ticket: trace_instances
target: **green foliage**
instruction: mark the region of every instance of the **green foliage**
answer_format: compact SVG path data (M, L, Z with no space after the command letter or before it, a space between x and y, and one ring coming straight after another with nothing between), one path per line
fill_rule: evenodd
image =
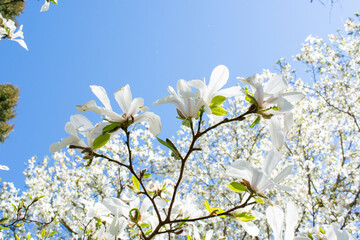
M19 96L19 92L18 88L17 88L11 84L2 84L4 85L0 85L0 141L2 144L8 135L13 129L14 125L11 125L7 122L15 117L15 111L14 109L18 100Z
M3 17L7 19L11 19L11 20L15 21L16 17L20 15L23 11L25 7L25 1L23 0L0 0L0 12Z

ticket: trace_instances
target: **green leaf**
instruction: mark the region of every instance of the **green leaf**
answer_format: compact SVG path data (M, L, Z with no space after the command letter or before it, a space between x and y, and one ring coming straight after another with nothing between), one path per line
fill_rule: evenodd
M4 227L0 225L0 229L6 230L10 229L5 227Z
M213 114L219 116L223 116L227 115L227 111L223 108L219 106L212 106L214 107L210 107Z
M47 236L50 237L56 234L58 232L54 231L52 232ZM89 231L87 231L87 234L90 234L88 232L91 232L92 230L93 229L89 229Z
M17 213L17 208L13 203L12 205L15 213Z
M252 128L260 122L261 117L259 115L253 122L250 126Z
M103 146L109 141L111 135L108 133L104 133L106 134L103 134L99 136L94 140L92 148L95 149L101 148Z
M9 217L5 217L1 219L0 220L0 224L3 224L8 222L8 219L11 217L7 216Z
M57 2L53 0L50 0L50 2L56 4L57 6Z
M180 222L180 224L178 226L179 229L181 227L187 222L183 221L185 222ZM189 216L184 219L189 219L190 217Z
M144 176L144 178L149 178L151 175L151 173L145 173Z
M319 226L319 231L323 234L327 233L325 231L325 230L320 227Z
M204 204L207 211L210 213L212 212L212 210L207 200L206 200Z
M104 127L102 132L103 134L108 133L114 132L115 131L119 128L121 127L121 123L115 122L116 123L112 123Z
M15 238L16 240L20 240L20 239L15 233Z
M239 218L240 221L246 222L254 220L256 218L250 213L252 212L243 212L234 216L238 218Z
M147 223L142 223L139 225L143 228L147 227L151 227L151 225Z
M132 180L134 187L138 190L140 190L140 184L138 180L135 176L135 175L132 176Z
M30 199L31 200L32 200L32 196L29 192L28 195Z
M228 187L230 189L233 191L240 193L246 191L247 191L246 185L245 187L243 184L235 182L233 182L229 184Z
M44 237L46 233L45 227L41 232L41 238L45 238Z
M168 139L166 139L166 142L157 137L158 141L165 146L171 150L172 152L171 156L175 158L176 159L180 159L180 156L176 149L175 145Z
M259 203L262 204L264 203L264 200L260 197L254 197L254 200Z
M167 141L166 142L161 139L157 137L157 139L160 143L174 152L175 152L177 151L173 148L172 144Z
M312 240L313 240L312 234L309 232L308 235L308 237Z
M150 229L144 234L146 235L150 235L152 231L152 229Z
M189 120L183 120L182 122L182 126L183 125L186 127L191 128L191 124Z
M210 108L214 106L214 107L216 106L220 106L226 99L226 97L222 96L218 95L220 96L215 96L212 100L210 104Z
M193 238L189 235L187 235L187 240L193 240Z
M140 213L138 209L136 208L134 208L130 210L129 215L130 219L134 222L137 223L139 221Z

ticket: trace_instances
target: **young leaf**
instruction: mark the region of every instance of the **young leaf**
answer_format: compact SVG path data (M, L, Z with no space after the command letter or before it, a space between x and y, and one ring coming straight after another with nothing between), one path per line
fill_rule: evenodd
M259 115L253 122L250 126L252 128L257 124L260 122L261 117Z
M247 189L243 184L235 182L233 182L229 184L228 187L230 189L233 191L240 193L246 191L247 191Z
M56 234L56 231L51 232L48 236L49 237L50 237ZM91 229L89 229L90 231L91 233ZM88 234L88 233L87 232L87 234Z
M119 128L121 127L121 123L115 122L113 123L112 123L104 127L102 132L103 134L108 133L114 132L115 131Z
M238 218L239 218L240 221L246 222L254 220L256 218L250 213L252 212L243 212L234 216Z
M149 178L151 175L151 173L145 173L144 176L144 178Z
M104 133L106 134L103 134L99 136L94 140L93 145L93 149L97 149L100 148L106 144L109 140L111 135L108 133Z
M220 96L215 96L212 100L210 104L210 107L216 106L220 106L226 99L226 97L222 96L218 95Z
M41 232L41 238L45 238L44 237L46 233L45 227Z
M207 200L206 200L204 204L207 211L210 213L212 212L211 208Z
M212 106L214 107L210 107L213 114L219 116L223 116L227 115L227 111L221 107L219 106Z
M175 152L177 151L173 148L172 144L167 141L166 142L161 139L157 137L157 139L160 143L174 152Z
M138 190L140 190L140 184L138 180L135 176L135 175L132 176L132 180L134 187Z
M264 203L264 200L260 197L254 197L254 200L259 203L262 204Z

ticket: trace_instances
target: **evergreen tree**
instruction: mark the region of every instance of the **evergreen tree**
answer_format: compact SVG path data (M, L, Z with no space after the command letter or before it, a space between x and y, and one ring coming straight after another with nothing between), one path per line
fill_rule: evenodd
M2 84L4 85L0 85L0 142L3 143L6 138L13 128L14 128L14 124L10 124L7 122L15 117L15 111L14 109L18 100L19 96L19 92L18 88L17 88L11 84Z

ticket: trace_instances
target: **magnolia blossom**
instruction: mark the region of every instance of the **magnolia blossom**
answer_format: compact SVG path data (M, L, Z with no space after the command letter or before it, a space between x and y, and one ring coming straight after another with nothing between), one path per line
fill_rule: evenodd
M259 232L259 228L251 221L243 221L239 218L237 217L233 218L240 224L249 235L254 236L258 236L260 231ZM234 210L234 214L235 216L240 214L244 212L248 212L252 209L254 205L248 205L243 208L235 211ZM240 204L240 205L244 203L249 196L249 194L247 193L245 193Z
M211 102L214 97L219 96L230 97L240 95L242 89L238 86L233 87L221 90L220 89L227 83L229 76L229 71L227 67L223 65L219 65L215 67L211 74L210 79L209 85L206 85L205 78L203 81L195 80L189 81L189 85L195 87L200 91L200 95L203 100L206 112L211 119L214 120L219 117L212 114L210 106Z
M10 19L4 19L0 13L0 20L2 20L2 24L3 26L2 28L0 24L0 38L4 36L13 41L18 42L21 46L27 50L28 50L27 46L24 40L24 36L22 31L23 25L20 26L17 32L15 32L16 30L16 26L14 21Z
M131 124L144 121L149 123L150 127L149 128L150 132L155 136L156 136L160 133L161 129L160 117L152 112L146 112L138 114L139 111L146 111L149 109L144 106L144 102L143 98L138 98L132 99L131 91L129 84L123 87L114 93L114 96L116 100L123 112L123 115L118 114L113 111L107 94L104 88L100 86L91 85L90 87L93 92L99 99L105 107L100 107L96 105L96 101L92 100L80 106L77 106L77 109L81 112L92 111L102 115L106 116L108 121L113 123L114 122L120 123L126 127Z
M270 177L272 172L275 168L280 158L280 155L277 151L273 150L266 157L264 166L263 170L259 170L250 163L244 160L240 160L236 161L230 165L228 170L226 171L226 175L232 177L237 178L241 178L245 180L244 184L249 186L254 193L258 194L262 194L264 190L272 188L275 185L280 188L284 190L290 190L290 188L277 184L282 180L291 173L292 166L288 166L283 169L273 180Z
M182 119L186 119L193 118L197 116L198 112L204 104L204 101L201 96L200 91L193 92L189 83L184 80L180 79L177 83L177 92L170 86L168 87L168 91L171 95L162 98L153 103L153 105L158 105L162 104L171 103L175 105L177 109L179 115ZM196 81L202 82L199 80L193 80Z
M90 121L84 116L80 114L70 116L70 122L66 123L65 127L65 131L72 136L63 139L59 142L52 144L49 149L52 153L56 152L69 145L74 145L85 148L88 147L92 148L95 139L102 134L102 129L109 123L104 122L99 124L94 127ZM87 138L88 145L86 145L83 139L79 137L78 132L82 135Z
M124 229L128 224L132 227L134 223L138 222L145 222L149 224L154 228L158 225L158 220L155 214L149 214L148 210L152 205L151 201L147 197L141 202L140 197L128 198L124 199L124 201L120 199L111 197L109 198L105 198L103 202L102 202L105 207L115 216L111 225L113 230L109 231L115 232L119 231L119 228ZM155 202L159 208L163 208L166 204L164 200L157 198L156 197ZM123 224L119 224L118 221L120 217L126 218L126 222L125 227ZM135 219L135 211L138 211L139 214L138 219Z
M4 165L0 165L0 170L4 170L8 171L10 169L8 167Z
M253 95L247 94L248 98L249 97L254 101L257 108L257 112L266 119L270 119L270 133L275 147L279 149L283 146L284 142L285 134L291 127L293 123L293 114L290 112L293 108L292 102L293 103L300 101L305 95L299 92L280 93L287 89L288 85L283 75L275 75L268 80L265 84L261 84L259 80L260 76L256 74L246 79L238 77L239 80L250 85L254 93ZM281 116L284 122L284 130L279 121L274 115L278 117Z
M45 0L45 1L41 8L40 12L44 12L49 10L50 4L50 0ZM57 0L52 0L53 3L57 4Z
M294 232L299 220L297 207L296 206L293 202L288 202L287 207L285 220L286 226L285 232L285 236L286 237L282 238L283 225L284 219L284 213L282 209L277 206L269 206L266 210L266 214L267 220L273 231L273 233L275 240L279 240L283 239L287 240L292 240L294 239ZM299 240L305 238L299 237L301 238L295 238L295 239ZM306 238L304 239L308 239L310 238Z

